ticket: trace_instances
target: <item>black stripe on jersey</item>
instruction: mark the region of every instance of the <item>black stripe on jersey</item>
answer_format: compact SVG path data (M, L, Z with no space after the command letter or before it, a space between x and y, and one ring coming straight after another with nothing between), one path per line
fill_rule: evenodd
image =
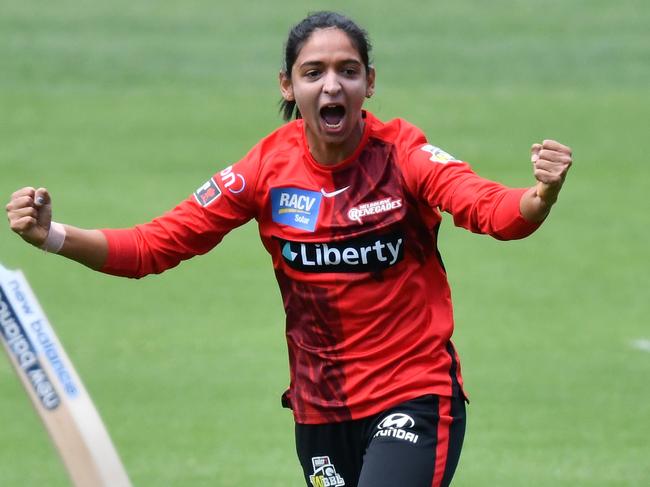
M441 224L440 223L440 222L434 226L432 233L434 238L434 241L435 245L434 245L437 258L440 265L444 273L446 274L446 270L442 256L440 253L437 242L438 242L438 237Z
M446 345L446 350L450 356L451 360L451 365L449 371L450 376L452 384L452 397L464 397L464 394L458 380L457 370L458 368L458 362L457 364L455 349L451 341L448 341Z

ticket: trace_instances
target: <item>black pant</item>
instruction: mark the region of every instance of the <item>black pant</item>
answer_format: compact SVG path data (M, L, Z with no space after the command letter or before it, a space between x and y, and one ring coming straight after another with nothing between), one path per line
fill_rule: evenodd
M429 395L405 402L371 417L346 422L316 425L296 424L296 447L308 487L448 487L458 464L464 436L466 420L465 403L462 397L452 398Z

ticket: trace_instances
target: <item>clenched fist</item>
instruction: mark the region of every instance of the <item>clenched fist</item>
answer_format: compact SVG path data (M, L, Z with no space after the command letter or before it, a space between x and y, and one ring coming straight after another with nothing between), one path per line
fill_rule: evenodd
M44 244L50 228L52 216L51 199L48 191L44 188L36 189L32 187L25 187L13 193L9 202L6 206L6 210L9 223L11 229L18 234L27 242L35 246L40 247Z
M531 148L531 158L534 168L534 176L538 180L537 191L537 195L545 202L551 204L555 202L572 162L572 152L571 148L553 140L544 140L542 144L533 144Z

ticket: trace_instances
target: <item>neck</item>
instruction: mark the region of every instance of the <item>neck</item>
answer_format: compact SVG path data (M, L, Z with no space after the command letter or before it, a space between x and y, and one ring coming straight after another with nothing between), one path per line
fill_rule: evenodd
M351 156L358 146L362 138L365 124L362 118L354 129L352 133L342 142L330 142L319 137L310 130L309 126L305 126L307 140L310 152L314 159L320 164L328 166L338 164Z

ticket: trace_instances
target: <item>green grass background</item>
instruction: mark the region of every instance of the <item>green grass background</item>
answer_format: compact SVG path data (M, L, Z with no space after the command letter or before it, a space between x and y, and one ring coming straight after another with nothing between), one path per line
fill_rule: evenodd
M468 435L454 486L650 486L650 354L630 346L635 339L650 339L649 299L648 138L650 123L650 5L644 0L357 1L230 2L199 0L80 1L4 0L0 6L0 198L5 202L17 187L46 185L53 193L55 220L85 227L128 226L155 217L189 194L211 174L242 157L257 140L279 125L277 76L287 29L308 11L325 7L344 10L368 29L374 42L379 87L368 107L384 120L400 115L423 128L433 143L472 163L477 172L511 185L530 185L529 145L544 138L556 138L574 147L575 162L557 207L541 230L525 241L501 243L454 228L447 216L441 235L441 250L449 272L456 305L456 340L470 397ZM270 265L251 224L231 233L218 249L161 276L132 281L105 276L26 246L4 225L0 227L0 263L24 270L99 408L136 486L300 486L302 479L293 448L292 418L278 403L288 375L281 303ZM67 486L67 476L15 375L5 359L0 360L0 486Z

